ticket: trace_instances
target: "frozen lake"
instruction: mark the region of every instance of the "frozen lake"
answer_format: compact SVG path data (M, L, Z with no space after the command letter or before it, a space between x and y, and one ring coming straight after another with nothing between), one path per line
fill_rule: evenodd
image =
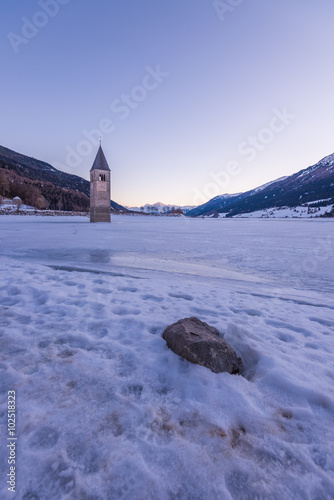
M260 220L198 219L116 216L110 224L90 224L85 217L42 217L0 216L0 265L1 425L6 436L7 390L16 389L18 410L17 499L231 500L280 500L284 499L321 500L334 498L334 258L334 223L330 220ZM244 361L244 375L214 374L202 367L183 361L168 349L161 335L168 324L194 315L216 327ZM1 477L9 473L6 455L2 452ZM0 490L1 498L11 498L3 481Z

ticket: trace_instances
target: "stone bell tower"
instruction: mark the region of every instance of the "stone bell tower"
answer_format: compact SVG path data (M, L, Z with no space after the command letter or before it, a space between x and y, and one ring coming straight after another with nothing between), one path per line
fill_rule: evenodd
M110 222L111 206L110 200L111 174L108 164L100 144L96 157L90 172L90 222Z

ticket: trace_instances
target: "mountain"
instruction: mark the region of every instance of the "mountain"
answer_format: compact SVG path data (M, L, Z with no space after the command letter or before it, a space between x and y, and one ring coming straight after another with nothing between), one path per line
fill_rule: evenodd
M166 204L159 202L157 202L153 204L146 204L140 207L127 207L129 210L148 214L165 214L177 209L180 209L185 213L194 208L196 207L192 206L182 206L176 205Z
M282 177L264 185L246 192L233 195L223 195L215 197L206 203L188 212L187 215L192 216L213 215L219 213L225 213L227 217L232 217L237 215L244 214L276 207L296 207L307 204L310 208L325 206L330 206L334 204L334 153L324 158L316 164L287 177Z
M56 169L49 164L40 160L20 154L7 148L0 146L0 195L13 197L18 195L26 204L35 206L38 208L47 208L55 210L67 210L71 211L76 210L88 211L89 207L90 185L89 181L75 175L66 173ZM116 213L124 212L128 212L128 210L115 202L111 201L112 210Z
M37 159L20 154L2 146L0 146L0 168L7 168L21 176L29 179L53 183L55 185L67 189L77 190L89 197L89 182L81 177L63 172L58 170L47 163Z

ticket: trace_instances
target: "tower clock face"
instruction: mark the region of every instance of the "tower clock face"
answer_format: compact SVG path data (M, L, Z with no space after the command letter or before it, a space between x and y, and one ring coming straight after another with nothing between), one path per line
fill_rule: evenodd
M98 181L97 184L97 191L104 192L108 191L107 190L107 182L103 181Z

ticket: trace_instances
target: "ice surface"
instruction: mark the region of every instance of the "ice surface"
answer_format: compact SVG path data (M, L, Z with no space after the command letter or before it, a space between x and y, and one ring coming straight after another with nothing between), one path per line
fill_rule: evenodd
M231 500L278 499L322 500L334 498L334 339L334 298L333 224L331 220L296 220L190 219L117 216L108 224L90 224L86 218L0 216L0 259L1 431L6 436L6 391L16 389L18 401L18 474L17 499ZM243 376L215 373L182 360L168 349L161 335L166 326L181 318L194 315L216 327L242 358L245 368ZM0 466L2 479L8 473L8 467L3 445ZM10 498L5 482L1 481L0 498Z

